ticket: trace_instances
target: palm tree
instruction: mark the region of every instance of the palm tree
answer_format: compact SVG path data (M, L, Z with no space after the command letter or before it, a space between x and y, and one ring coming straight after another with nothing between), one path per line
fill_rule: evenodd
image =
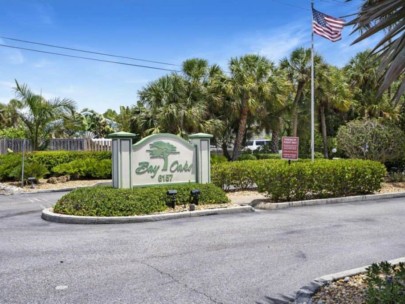
M289 80L286 71L273 66L268 80L270 87L270 91L262 106L261 110L258 114L259 120L259 128L264 130L268 133L272 133L271 148L273 153L279 153L279 144L283 123L283 116L288 110L288 105L289 95L293 88L292 84Z
M18 111L18 115L25 126L28 139L30 139L34 150L44 149L48 142L50 135L52 132L52 122L63 117L64 114L75 109L75 105L74 101L65 98L63 99L56 98L51 100L47 100L40 95L34 94L25 84L21 85L15 80L16 86L14 89L18 100L21 104L21 108Z
M294 85L295 89L294 98L292 102L292 110L291 108L292 116L292 136L297 136L298 126L298 112L300 104L303 102L304 95L304 91L311 78L311 50L303 48L297 48L291 53L289 58L284 58L280 63L280 67L286 71L288 76L290 80ZM320 62L321 58L315 54L314 61L315 66Z
M270 89L270 85L268 81L269 75L272 68L272 64L269 60L262 56L254 55L246 55L239 58L233 58L230 60L229 67L231 74L229 81L228 88L231 98L239 120L236 138L235 139L232 159L234 160L238 158L241 152L242 144L246 131L248 119L251 115L255 114L261 102L269 95Z
M377 44L371 53L379 55L380 62L378 72L382 80L379 91L380 94L391 86L394 81L398 80L402 82L398 88L394 99L399 99L405 91L405 77L403 77L405 70L405 2L402 0L364 0L357 17L347 24L355 26L353 32L360 32L360 36L352 44L357 43L381 31L385 32L384 36Z
M199 132L210 132L218 128L221 123L218 119L210 115L208 100L208 85L211 74L217 68L208 66L207 61L200 59L190 59L183 62L183 74L173 74L162 77L148 85L138 93L140 98L137 106L134 110L135 114L132 121L132 130L137 130L142 134L146 135L154 133L165 132L171 133L186 137L189 134Z
M354 106L356 113L360 113L360 117L366 118L371 117L392 117L397 115L398 110L398 106L392 106L389 101L387 94L379 95L378 91L380 83L379 82L378 70L379 62L375 55L370 54L370 51L365 51L359 53L349 61L348 65L346 65L344 69L354 94L354 99L356 103Z
M335 67L325 64L317 66L317 74L315 86L316 86L316 101L318 109L324 152L324 157L329 159L328 146L328 129L326 117L326 112L329 110L335 110L339 112L346 112L350 109L352 96L350 88L345 78L343 71Z

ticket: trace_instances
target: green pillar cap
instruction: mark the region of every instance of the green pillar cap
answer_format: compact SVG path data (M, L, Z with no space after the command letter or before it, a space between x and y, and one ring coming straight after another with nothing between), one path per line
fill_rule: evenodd
M133 133L126 132L122 132L122 131L120 132L112 133L107 136L107 138L135 138L137 135Z
M189 135L190 140L191 139L204 138L213 138L213 135L205 133L195 133L197 134L193 134Z

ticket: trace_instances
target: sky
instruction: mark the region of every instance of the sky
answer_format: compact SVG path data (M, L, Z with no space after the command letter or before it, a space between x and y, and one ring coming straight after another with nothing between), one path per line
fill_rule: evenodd
M89 108L101 113L108 109L119 110L120 106L134 106L138 99L138 92L149 83L169 73L168 71L64 57L18 49L9 48L10 46L115 61L137 65L143 65L172 70L180 70L182 61L192 58L204 58L211 64L218 64L226 70L230 59L247 54L261 54L276 63L288 56L296 47L311 47L311 19L310 0L254 0L250 1L224 0L73 0L0 0L0 45L0 85L0 103L6 103L14 97L15 80L28 86L32 91L50 99L58 97L75 100L78 110ZM342 41L333 43L317 35L314 40L316 52L323 56L328 63L342 67L357 53L375 45L377 38L371 38L361 43L351 46L357 34L350 35L352 29L348 27L344 29ZM338 18L356 13L362 0L354 0L348 3L343 0L315 0L315 9ZM4 37L135 58L172 64L168 65L84 53L13 41Z

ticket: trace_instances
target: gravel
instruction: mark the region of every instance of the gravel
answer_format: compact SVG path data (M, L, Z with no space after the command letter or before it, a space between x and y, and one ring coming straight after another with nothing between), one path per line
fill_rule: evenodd
M354 304L361 304L366 303L365 299L366 293L366 285L364 281L365 276L361 274L331 282L331 283L320 288L320 289L312 298L312 304L345 304L349 303Z

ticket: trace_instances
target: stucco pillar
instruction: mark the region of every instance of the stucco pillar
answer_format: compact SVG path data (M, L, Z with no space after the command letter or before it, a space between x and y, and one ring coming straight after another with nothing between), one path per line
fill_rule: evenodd
M124 132L118 132L109 134L107 138L112 138L112 182L114 188L131 188L132 186L131 176L132 164L132 141L136 136L136 134Z
M197 176L197 183L211 183L211 177L210 154L210 140L213 136L213 135L202 133L196 133L198 134L193 134L189 136L190 142L195 145L197 154L197 169L198 167Z

